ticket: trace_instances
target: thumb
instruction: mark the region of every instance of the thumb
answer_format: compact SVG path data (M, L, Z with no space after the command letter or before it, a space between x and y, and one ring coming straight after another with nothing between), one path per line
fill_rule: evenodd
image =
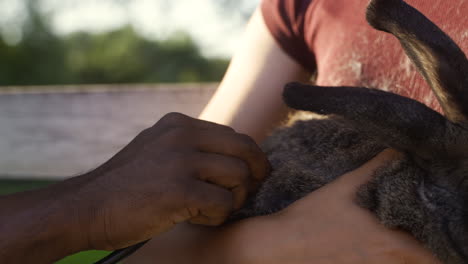
M359 187L369 181L374 173L375 170L383 166L389 162L393 160L398 159L403 154L393 149L385 149L376 156L369 161L364 164L360 167L341 176L336 180L325 186L322 188L328 189L327 192L331 192L341 196L345 196L345 198L349 198L353 199Z

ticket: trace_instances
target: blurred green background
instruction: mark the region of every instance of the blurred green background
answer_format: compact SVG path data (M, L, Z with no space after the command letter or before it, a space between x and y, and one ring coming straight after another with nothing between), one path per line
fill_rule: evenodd
M0 4L14 1L23 3L20 11L22 19L18 21L3 21L0 32L0 86L11 85L27 85L124 83L211 82L220 80L228 65L229 54L206 56L192 36L191 30L200 30L199 26L195 29L173 27L164 38L149 38L135 30L135 23L128 22L119 27L114 27L96 32L88 31L75 31L68 34L58 34L54 28L53 18L58 11L52 8L45 11L43 6L54 6L54 1L26 0L0 0ZM235 15L241 21L245 22L255 6L256 1L224 0L204 1L205 5L211 5L218 10L226 20ZM176 1L154 0L162 8L177 8ZM131 0L113 0L114 5L121 5L124 11L126 5L130 6ZM219 46L226 45L220 36ZM170 17L177 21L177 17ZM68 0L61 3L72 2ZM162 20L170 19L161 17ZM225 32L227 36L231 32Z

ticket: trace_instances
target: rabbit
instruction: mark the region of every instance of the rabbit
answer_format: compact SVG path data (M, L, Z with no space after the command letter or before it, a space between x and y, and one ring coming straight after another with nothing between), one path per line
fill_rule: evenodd
M403 153L401 158L392 161L375 172L370 182L362 186L357 193L356 202L374 213L385 226L405 230L419 240L445 264L468 263L468 93L463 89L468 89L468 61L462 50L443 32L420 12L401 0L372 0L367 8L366 19L371 26L378 30L390 33L398 38L407 55L416 66L432 89L443 109L445 116L412 99L380 90L355 87L322 87L297 83L287 84L282 95L285 103L293 109L315 113L315 117L309 120L298 120L291 125L277 129L266 140L262 146L272 165L272 172L256 193L249 198L246 206L232 216L232 220L277 212L309 193L334 180L339 176L360 166L386 148L394 148Z

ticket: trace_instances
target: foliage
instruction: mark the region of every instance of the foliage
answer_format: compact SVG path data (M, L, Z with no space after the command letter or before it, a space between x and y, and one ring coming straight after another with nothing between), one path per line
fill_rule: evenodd
M49 24L39 12L33 1L28 1L28 13L27 20L23 27L23 39L15 45L10 45L4 40L0 38L0 85L36 85L59 84L110 83L163 82L192 82L215 81L220 80L229 62L225 59L203 57L197 46L188 34L180 31L166 40L157 41L145 39L137 34L130 25L114 31L98 34L93 34L82 32L63 37L57 36L51 29Z
M137 82L186 82L217 81L222 77L227 65L227 61L218 59L208 59L202 56L197 47L189 36L184 33L179 33L164 41L151 41L139 37L131 27L128 26L115 31L99 35L91 35L87 33L79 33L72 35L64 42L69 51L65 53L65 64L69 67L74 83L114 83Z

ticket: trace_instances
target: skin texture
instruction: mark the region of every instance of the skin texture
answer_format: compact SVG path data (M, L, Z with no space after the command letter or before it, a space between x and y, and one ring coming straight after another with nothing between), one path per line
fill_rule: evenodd
M49 263L68 254L85 249L112 249L129 245L156 235L181 222L191 222L213 225L222 222L233 209L237 208L247 194L266 173L266 160L253 142L229 129L197 121L177 114L173 114L162 122L145 131L110 161L93 172L38 191L2 197L0 201L2 223L0 227L2 234L11 239L0 242L1 263ZM349 176L328 186L335 186L316 192L277 215L249 219L219 229L195 227L181 224L159 237L165 241L154 253L170 257L169 263L213 262L218 263L272 263L296 256L295 263L430 263L434 260L411 238L398 232L386 230L367 212L353 204L352 195L336 195L342 192L349 194L355 193L352 183L361 184L363 179ZM294 65L266 36L260 45L271 45L265 51L272 59L279 58ZM238 107L225 122L234 122L246 131L254 122L236 122ZM291 72L275 69L284 73L277 78L284 81L300 71L296 66ZM350 223L360 232L339 233L335 232ZM280 97L265 98L271 108L275 110ZM253 92L251 85L243 96L252 92L256 97L267 91ZM340 252L329 252L330 246L340 245ZM266 130L258 129L256 139L260 139ZM364 172L373 169L368 168L357 175L370 175ZM345 217L336 217L344 211L348 212ZM259 101L248 99L248 105ZM267 111L258 111L272 118ZM246 180L246 167L250 177ZM220 179L213 175L224 175ZM169 186L174 192L168 193Z
M245 264L258 263L272 264L297 263L331 264L340 263L350 264L354 263L367 264L381 263L386 264L406 264L411 263L440 264L431 254L417 243L413 237L404 232L389 229L380 224L373 214L357 205L355 201L358 188L369 180L376 169L402 156L394 150L386 150L362 166L344 175L337 180L295 202L287 208L275 214L250 218L216 228L205 227L183 224L155 238L128 259L125 263L165 263L169 264L206 263L241 263Z
M92 172L40 190L0 197L0 232L8 238L0 240L0 263L50 263L67 255L81 250L94 249L116 250L146 240L168 230L177 224L183 222L212 226L222 224L232 211L241 207L247 196L265 176L269 170L267 159L252 139L236 132L231 128L204 121L197 120L177 113L167 115L152 127L143 131L128 145L110 160Z
M357 173L350 172L346 181L335 181L330 184L337 188L320 188L320 196L315 192L300 199L293 204L294 210L285 209L280 211L281 217L270 215L245 219L222 227L207 228L186 224L182 224L155 238L128 259L126 263L273 263L277 260L290 259L298 255L303 257L294 263L361 263L439 263L417 241L408 235L396 230L384 228L371 213L357 206L352 197L336 195L342 190L361 184L370 179L372 171L364 170ZM216 94L204 111L201 118L228 125L242 132L253 136L258 142L262 141L279 120L278 114L285 116L286 111L281 98L282 87L288 82L303 80L307 75L301 67L284 53L269 33L261 16L261 12L257 10L248 25L243 43L234 57L227 73ZM316 241L343 242L341 252L334 252L334 257L318 259L319 253L331 249L330 244L318 243ZM333 230L344 230L349 222L353 227L359 224L359 232L342 234ZM349 258L345 261L346 252L351 252L355 249L359 249L356 254L360 254L361 259ZM324 213L328 210L340 211L340 217ZM300 226L295 224L298 219L304 219ZM268 261L258 256L271 257ZM315 208L319 204L326 204L327 207L322 206ZM259 254L267 250L269 254ZM345 211L346 221L342 217ZM287 240L290 244L282 243Z
M433 89L447 113L445 117L415 100L379 90L356 87L322 87L292 83L287 85L283 94L285 102L292 108L322 114L329 117L296 122L293 126L281 129L268 138L263 147L268 155L273 167L272 174L244 209L236 213L234 219L277 212L308 193L316 190L339 177L342 173L353 169L388 145L405 153L402 157L376 171L371 182L363 186L358 194L360 205L374 212L385 226L405 230L422 242L443 262L449 264L468 263L468 220L465 206L468 201L467 169L468 131L465 124L467 104L462 103L466 95L461 89L468 86L464 73L468 74L468 59L452 40L419 12L401 0L372 0L369 6L367 17L371 25L397 36L406 52ZM451 102L449 98L458 98Z
M259 143L276 127L286 118L288 110L281 97L282 89L289 81L307 81L310 76L303 68L282 51L270 34L264 23L260 10L256 10L248 25L242 42L236 54L232 59L229 67L215 94L201 114L200 119L206 120L230 126L234 128L241 133L247 134L253 138Z
M373 171L394 159L398 159L402 154L388 149L377 156L369 162L355 170L344 175L335 181L314 192L280 212L275 214L267 227L253 224L250 231L259 233L258 246L253 247L255 251L251 250L249 257L254 261L238 263L306 263L320 264L337 263L423 263L434 264L439 262L431 254L420 248L409 235L400 231L390 230L379 224L373 215L355 204L355 195L360 185L369 180ZM270 250L280 248L287 253ZM277 234L267 233L271 230L278 230ZM315 238L304 243L308 236ZM253 231L256 227L259 231ZM331 193L334 197L330 198Z

